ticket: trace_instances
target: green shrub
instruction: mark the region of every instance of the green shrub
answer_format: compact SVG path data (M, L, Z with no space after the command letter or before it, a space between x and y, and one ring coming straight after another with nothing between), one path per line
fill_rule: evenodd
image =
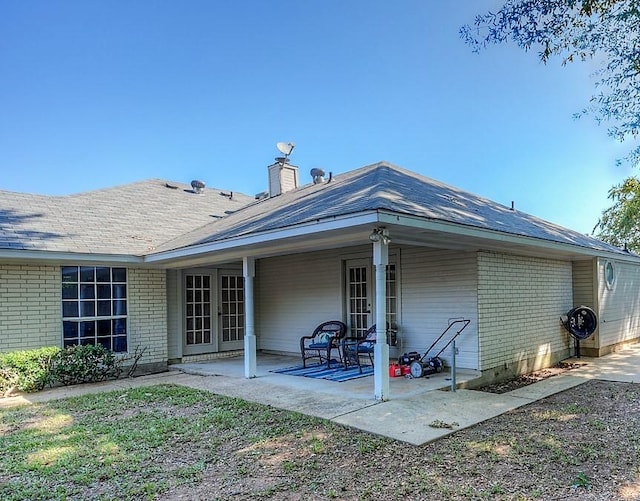
M7 395L11 393L12 389L17 388L18 380L19 379L17 370L15 368L9 367L0 366L0 395Z
M41 390L46 384L51 382L51 374L50 370L53 358L61 351L56 347L44 347L37 349L12 352L0 354L0 392L4 393L13 388L26 392L32 392Z
M100 345L70 346L60 351L54 359L51 368L51 376L53 381L67 385L102 381L108 379L115 379L119 377L122 371L122 361L111 351Z

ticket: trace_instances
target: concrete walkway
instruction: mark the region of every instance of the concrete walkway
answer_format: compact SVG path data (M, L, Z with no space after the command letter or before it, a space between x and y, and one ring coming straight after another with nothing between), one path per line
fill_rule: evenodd
M586 364L581 367L505 394L495 394L472 390L410 392L385 402L377 402L368 398L355 398L347 394L334 391L316 391L281 383L277 376L246 379L239 375L222 375L203 369L203 375L173 370L160 374L100 383L52 389L33 394L0 399L0 408L45 401L91 393L161 384L176 384L260 403L328 419L341 424L416 445L427 443L460 429L471 426L511 410L578 385L590 379L627 382L640 382L640 344L628 349L599 358L583 358L572 361Z

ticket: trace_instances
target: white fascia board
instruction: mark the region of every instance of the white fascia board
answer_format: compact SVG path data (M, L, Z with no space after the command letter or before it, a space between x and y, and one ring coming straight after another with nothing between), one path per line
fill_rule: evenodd
M533 237L516 235L495 230L479 228L455 223L432 220L389 212L381 212L379 216L380 224L392 224L419 229L485 239L531 247L594 257L605 256L625 261L638 262L640 258L633 255L626 255L608 251L595 249Z
M378 224L378 211L368 211L350 215L338 216L301 224L281 229L271 230L224 240L195 245L173 250L160 252L146 255L143 262L151 264L169 260L192 257L196 255L272 242L289 238L304 236L368 224Z
M56 264L64 262L73 263L88 263L90 262L110 264L143 264L143 257L131 255L107 254L98 254L67 252L14 249L0 249L0 261L22 261L56 263Z

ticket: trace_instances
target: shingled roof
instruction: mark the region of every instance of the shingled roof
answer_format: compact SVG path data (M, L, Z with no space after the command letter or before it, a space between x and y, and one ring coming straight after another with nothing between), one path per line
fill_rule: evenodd
M238 210L255 199L239 193L222 192L215 188L206 188L202 194L195 194L190 186L158 179L152 179L106 189L65 196L50 196L0 191L0 249L52 251L95 254L131 255L138 256L153 250L165 242Z
M596 250L623 254L625 251L596 239L459 189L385 162L381 162L335 176L330 182L306 185L297 190L250 204L237 212L163 244L157 251L172 250L198 244L218 242L233 238L288 228L298 225L353 214L375 211L381 211L423 218L427 220L454 223L463 227L471 227Z
M154 179L101 190L66 196L46 196L0 191L0 249L49 251L139 256L180 249L201 244L222 242L247 236L257 236L303 225L353 215L379 213L406 215L424 220L453 224L461 228L472 228L532 239L529 244L555 242L594 251L630 255L624 251L601 241L385 162L381 162L335 176L328 182L306 185L278 196L260 200L238 193L223 192L215 188L206 188L203 194L194 194L190 186Z

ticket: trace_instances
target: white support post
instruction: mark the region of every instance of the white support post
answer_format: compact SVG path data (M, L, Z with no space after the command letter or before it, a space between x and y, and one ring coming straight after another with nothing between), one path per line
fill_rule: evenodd
M374 385L375 399L383 401L389 399L389 372L388 368L389 356L389 347L386 332L386 270L388 263L388 242L383 237L378 240L373 242L373 260L375 267L375 273L376 337L376 341L374 349Z
M255 332L254 305L254 288L255 266L255 259L252 257L243 257L243 268L245 304L244 362L244 370L246 378L254 378L257 374L257 346Z

